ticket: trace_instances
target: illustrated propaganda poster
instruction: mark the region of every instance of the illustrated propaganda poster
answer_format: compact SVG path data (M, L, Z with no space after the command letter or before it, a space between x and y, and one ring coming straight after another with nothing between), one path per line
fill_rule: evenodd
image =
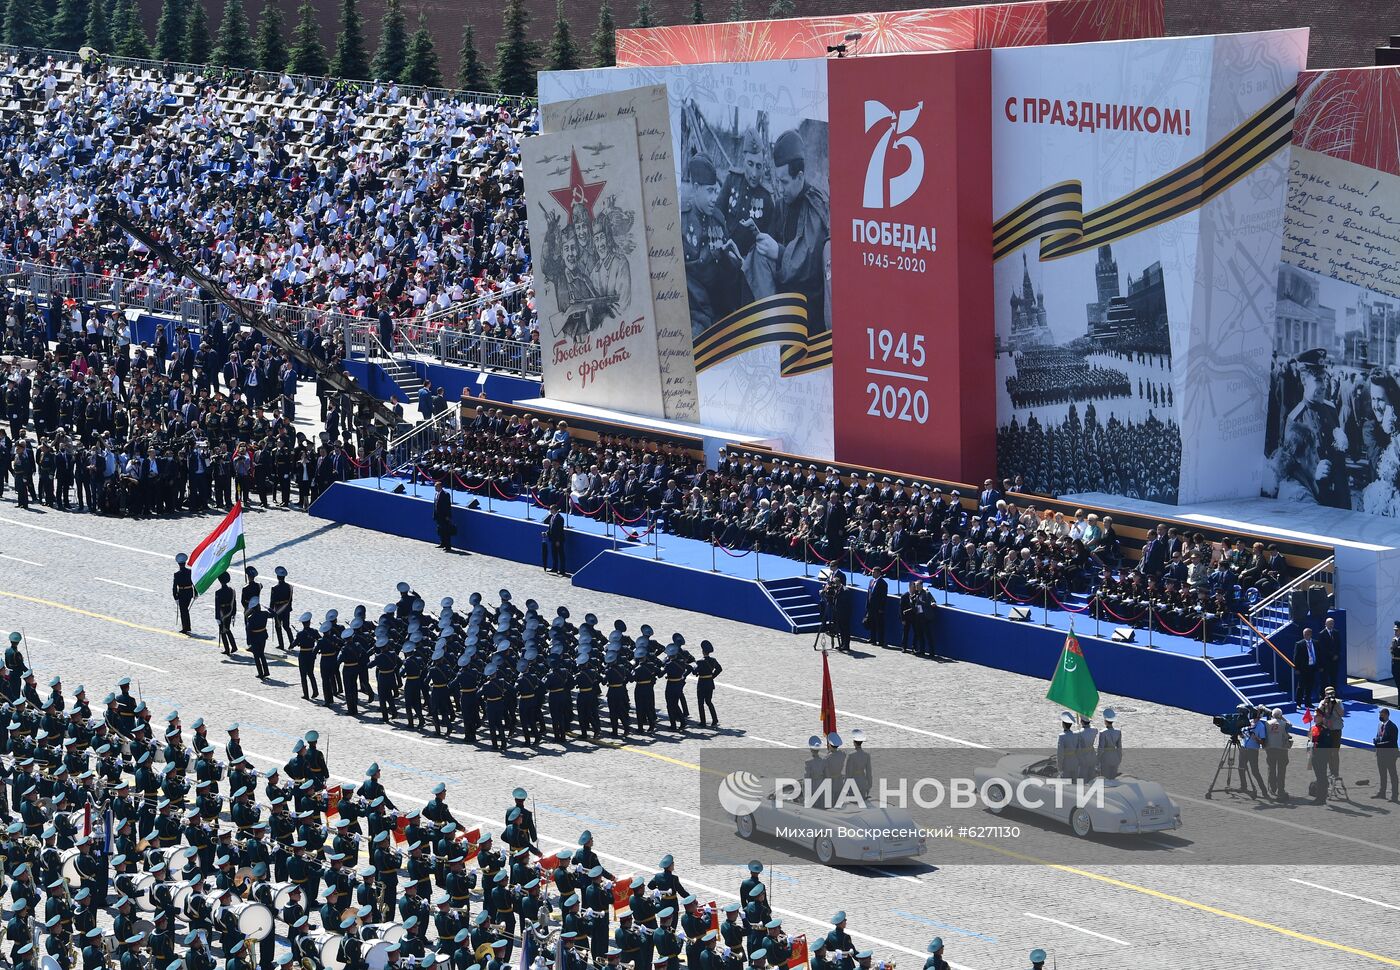
M637 131L653 304L655 309L665 418L689 422L699 421L699 405L682 250L681 211L678 204L669 109L665 85L650 85L606 94L542 105L542 129L547 132L576 129L615 118L633 118Z
M525 140L521 147L528 198L530 235L537 242L536 285L540 315L544 388L546 397L665 418L644 219L636 123L631 119L621 119Z

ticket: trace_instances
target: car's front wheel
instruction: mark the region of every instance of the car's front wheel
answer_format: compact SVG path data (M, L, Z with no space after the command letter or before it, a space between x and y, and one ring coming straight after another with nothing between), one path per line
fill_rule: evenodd
M1092 834L1093 828L1091 816L1087 808L1080 807L1073 810L1070 817L1070 826L1074 834L1080 838L1086 838Z
M736 832L742 838L748 840L754 838L756 830L755 820L753 814L749 814L736 817Z
M827 837L823 837L816 840L814 847L814 851L818 861L825 865L830 865L835 861L836 857L834 845L831 839Z
M1010 790L1003 784L993 782L986 787L984 795L984 802L991 813L995 815L1000 815L1004 813L1010 800Z

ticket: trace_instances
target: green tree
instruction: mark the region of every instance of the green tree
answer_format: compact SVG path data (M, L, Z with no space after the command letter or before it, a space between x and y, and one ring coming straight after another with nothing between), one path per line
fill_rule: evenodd
M637 15L636 19L631 26L635 28L648 28L656 25L656 21L652 9L651 0L638 0L637 9Z
M85 24L89 11L88 0L59 0L54 16L50 24L48 42L50 46L63 50L76 50L84 44L86 31Z
M410 39L405 67L400 79L402 83L426 87L441 87L443 82L438 56L426 15L420 10L417 27Z
M496 66L493 80L496 90L506 94L531 95L535 94L536 70L533 62L538 55L538 45L529 40L529 24L530 14L522 0L506 0L502 16L502 35L496 46Z
M234 68L251 69L254 65L250 28L242 0L226 0L211 58L213 63Z
M569 23L565 15L564 0L556 0L556 18L547 53L548 69L558 71L575 69L579 66L577 47L572 39Z
M186 21L184 49L188 62L195 64L204 64L209 62L213 45L209 27L208 15L202 0L193 0ZM116 28L114 16L113 32Z
M110 7L109 30L111 41L110 47L105 49L110 53L115 53L125 37L129 28L132 15L134 0L112 0Z
M703 0L692 0L690 20L691 24L700 24L705 22L705 14Z
M182 62L185 58L184 51L185 13L183 0L163 0L156 30L155 49L157 58Z
M326 75L328 68L328 62L326 50L320 39L315 9L310 0L304 0L299 9L298 22L294 30L288 58L287 70L291 73L312 76Z
M610 0L604 0L600 6L597 24L591 40L591 44L594 66L601 67L614 66L616 62L615 39L615 25Z
M371 65L371 73L374 78L387 82L396 79L402 74L407 59L407 41L406 22L400 0L387 0L381 24L381 32L378 46Z
M465 90L483 92L489 90L489 80L476 45L473 25L468 22L464 27L462 43L459 52L459 65L457 79L458 86Z
M9 0L4 17L4 39L6 44L23 47L42 47L44 42L43 31L35 16L42 11L30 0Z
M86 44L101 52L110 52L112 48L112 41L108 23L106 5L105 0L94 0L90 4L85 30L85 36Z
M257 68L264 71L281 73L286 67L289 56L285 39L285 27L284 20L275 0L265 0L264 5L259 17L254 45L254 55Z
M149 58L152 52L148 35L138 7L133 1L130 6L127 28L124 34L118 39L117 54L122 57L139 58Z
M731 0L730 6L727 19L732 22L739 21L745 21L750 19L747 6L747 0Z
M768 12L768 17L772 19L780 19L793 17L796 13L796 9L795 0L772 0Z
M358 0L341 0L340 31L330 69L334 76L353 79L365 79L369 77L369 60L363 30L363 18L358 9Z

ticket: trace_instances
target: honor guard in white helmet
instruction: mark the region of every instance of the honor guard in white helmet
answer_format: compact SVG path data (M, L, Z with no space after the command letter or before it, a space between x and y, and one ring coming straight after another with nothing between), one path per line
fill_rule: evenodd
M1116 711L1109 706L1103 710L1102 715L1106 726L1098 733L1098 767L1101 777L1112 779L1118 777L1122 756L1122 741L1121 732L1116 726Z
M1077 740L1074 734L1075 717L1069 712L1064 710L1061 715L1062 732L1057 741L1056 761L1059 777L1064 778L1075 778L1077 773Z

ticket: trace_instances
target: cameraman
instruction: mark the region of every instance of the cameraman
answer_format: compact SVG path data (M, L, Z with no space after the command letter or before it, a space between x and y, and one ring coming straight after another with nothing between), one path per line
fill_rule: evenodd
M838 568L829 569L821 595L823 627L836 640L838 649L849 653L851 633L851 604L843 572Z
M1269 791L1260 772L1259 761L1260 751L1267 745L1268 735L1267 709L1260 707L1250 709L1248 725L1242 733L1240 775L1243 787L1248 791L1251 787L1251 773L1258 790L1250 792L1252 796L1265 795Z

